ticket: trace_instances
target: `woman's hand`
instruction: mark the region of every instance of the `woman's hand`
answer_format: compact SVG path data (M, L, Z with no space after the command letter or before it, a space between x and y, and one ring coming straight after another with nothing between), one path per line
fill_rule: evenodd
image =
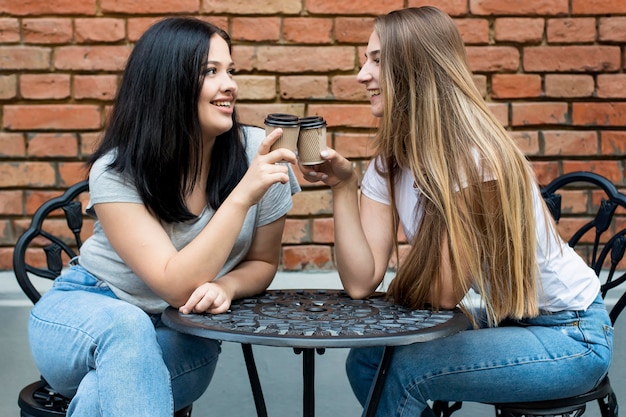
M288 163L296 164L296 157L293 151L283 148L279 148L270 152L271 145L279 138L282 133L282 129L275 129L262 141L257 154L251 163L246 173L238 185L233 191L239 198L243 198L249 206L257 204L269 188L274 184L279 182L284 184L289 182L288 167Z
M324 163L312 166L299 164L299 167L305 179L310 182L316 182L320 181L334 189L339 188L346 184L349 184L352 180L356 181L356 176L351 162L332 149L329 148L321 152L321 156L325 161Z
M191 295L187 302L179 308L180 313L184 314L197 313L202 313L207 312L213 314L218 314L227 311L231 304L232 298L223 287L216 282L206 282L198 287Z

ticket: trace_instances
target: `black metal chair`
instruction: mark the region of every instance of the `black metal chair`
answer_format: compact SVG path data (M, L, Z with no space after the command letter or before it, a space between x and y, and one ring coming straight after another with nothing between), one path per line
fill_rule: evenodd
M574 172L560 176L541 189L542 195L553 217L557 223L570 211L564 197L567 193L586 194L586 211L575 219L581 223L576 229L568 241L569 245L581 250L588 259L589 264L602 281L601 292L603 297L626 281L626 273L617 267L624 268L624 257L626 245L626 228L620 229L614 215L617 211L623 216L622 226L626 224L626 195L622 193L606 178L591 172ZM618 417L617 399L607 375L595 388L588 392L573 397L542 401L492 404L498 417L580 417L585 411L588 403L597 401L602 417ZM438 417L448 417L463 406L461 402L434 401L433 410ZM613 325L626 305L626 292L623 291L609 313ZM602 193L600 204L596 204L593 199L600 199ZM590 219L590 213L595 213L594 217Z
M40 206L35 213L29 226L16 242L13 255L13 269L20 287L32 302L36 303L45 289L45 282L50 282L60 275L64 266L77 255L82 244L81 233L83 226L83 210L80 195L88 192L88 181L84 180L74 185L62 195L51 199ZM21 390L18 399L21 417L50 417L65 416L70 400L51 389L43 378L28 385ZM190 417L192 405L175 413L174 417ZM46 267L37 266L45 259ZM60 228L61 223L67 224Z

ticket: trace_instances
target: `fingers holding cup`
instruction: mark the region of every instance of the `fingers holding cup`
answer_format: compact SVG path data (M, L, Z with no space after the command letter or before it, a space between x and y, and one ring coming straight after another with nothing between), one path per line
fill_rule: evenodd
M286 148L275 146L276 142L280 139L283 134L282 128L276 128L267 133L266 137L262 142L257 153L260 155L268 155L270 152L268 163L284 163L286 162L296 164L297 160L294 152Z

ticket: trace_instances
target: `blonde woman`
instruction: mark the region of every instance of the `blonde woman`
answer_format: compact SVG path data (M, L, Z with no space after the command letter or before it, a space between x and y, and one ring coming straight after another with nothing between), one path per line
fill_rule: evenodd
M473 82L462 39L452 19L432 6L399 10L377 18L366 51L366 60L357 78L369 92L372 114L381 119L375 142L378 149L363 178L359 202L357 177L348 161L331 149L322 154L327 162L315 168L300 166L309 181L321 181L332 187L337 265L343 285L352 298L368 297L381 283L391 257L398 246L397 229L401 226L412 247L403 258L387 293L398 302L416 308L428 305L447 310L460 304L475 324L473 329L440 340L396 348L376 416L432 416L427 400L449 400L491 402L529 401L576 395L591 389L607 373L612 353L612 327L599 293L599 280L582 259L558 237L525 157L489 111ZM383 349L367 348L352 350L347 361L348 376L358 400L364 405ZM461 304L471 288L479 292L484 301L478 308Z

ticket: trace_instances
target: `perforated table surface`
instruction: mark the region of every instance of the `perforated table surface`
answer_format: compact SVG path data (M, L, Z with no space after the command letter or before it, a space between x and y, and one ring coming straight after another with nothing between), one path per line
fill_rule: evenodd
M344 291L316 289L312 290L269 290L259 295L234 301L227 312L220 314L180 314L177 309L169 308L163 313L163 320L166 325L181 332L217 340L242 343L245 358L258 415L262 417L267 416L263 396L250 344L293 348L296 353L303 353L303 373L304 381L303 404L303 416L314 417L314 353L323 353L325 348L345 348L375 346L385 346L385 350L367 408L366 416L374 415L394 346L430 341L456 333L467 328L468 321L460 310L448 311L412 310L395 304L385 298L384 294L377 293L366 299L356 300L349 297Z
M208 338L234 342L273 346L309 348L332 348L395 345L402 345L431 340L455 333L465 327L468 323L458 319L459 311L410 310L386 300L383 293L378 293L366 299L360 300L351 299L343 290L271 290L257 296L241 299L233 302L229 311L222 314L180 314L176 309L168 309L163 316L167 325L180 331Z

